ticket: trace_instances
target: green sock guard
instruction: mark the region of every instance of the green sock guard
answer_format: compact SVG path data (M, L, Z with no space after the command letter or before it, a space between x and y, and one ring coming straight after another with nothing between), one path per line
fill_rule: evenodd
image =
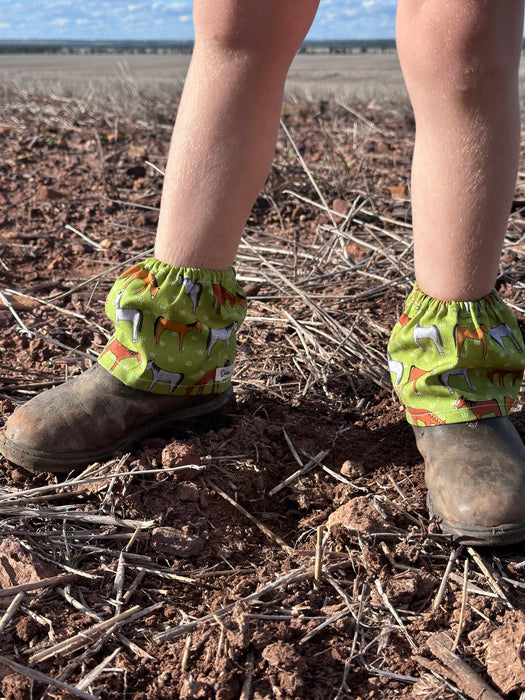
M518 394L525 364L525 349L522 335L515 319L506 304L495 291L482 299L470 302L444 302L425 296L416 284L408 299L403 313L394 327L388 346L388 360L394 388L406 410L406 416L409 424L427 426L474 421L484 418L506 416Z
M105 313L115 326L114 334L98 358L99 363L127 386L149 392L182 396L221 393L229 389L236 355L236 333L246 314L246 295L236 280L233 268L215 271L175 267L150 258L125 271L116 281L106 300Z

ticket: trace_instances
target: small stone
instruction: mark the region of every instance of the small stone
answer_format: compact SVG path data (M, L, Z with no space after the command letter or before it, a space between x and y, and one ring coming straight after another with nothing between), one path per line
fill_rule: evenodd
M339 526L347 527L362 533L375 533L384 532L389 526L388 522L384 520L379 512L374 506L373 500L364 496L357 496L335 510L329 517L327 523L329 529ZM381 508L387 515L391 515L386 505L382 503Z
M0 588L5 589L17 585L36 582L49 577L55 576L59 573L57 569L41 561L34 555L22 547L19 541L12 537L6 537L0 544Z
M504 695L525 690L525 669L523 663L523 640L525 636L525 613L518 611L507 611L504 616L502 624L491 633L486 649L486 665L488 674L494 683Z
M341 467L340 473L344 476L351 478L357 478L364 475L366 471L364 465L360 462L355 461L351 460L346 460Z
M198 488L193 484L181 484L177 492L177 496L180 501L185 502L199 502L200 498L200 493Z
M36 193L37 199L41 201L54 201L67 198L67 194L56 189L43 185L38 185Z
M163 468L168 469L190 465L189 469L182 469L175 472L176 478L182 480L191 480L200 472L197 468L200 464L200 456L196 450L192 447L183 443L177 442L173 442L166 445L162 452L162 464ZM194 466L193 470L190 466Z
M154 550L159 554L170 557L181 558L187 558L198 555L204 549L204 541L199 537L192 537L182 533L174 528L168 527L159 527L152 530L151 543Z
M405 185L396 185L394 186L390 186L386 187L386 191L393 197L397 197L401 196L403 197L408 196L408 187Z
M332 203L332 207L333 211L334 211L342 216L346 216L349 210L349 204L344 200L340 198L335 198Z

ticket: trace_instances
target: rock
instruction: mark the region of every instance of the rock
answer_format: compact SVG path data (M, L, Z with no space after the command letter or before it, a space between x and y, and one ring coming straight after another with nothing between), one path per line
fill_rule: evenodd
M386 191L393 197L397 197L401 196L403 197L408 196L408 189L407 185L397 185L395 186L390 186L386 187Z
M166 445L162 452L162 465L165 469L185 466L190 465L189 469L182 469L174 473L177 479L184 480L191 480L200 472L196 467L200 466L200 455L194 448L186 444L178 442L173 442Z
M336 212L342 216L347 216L349 209L349 204L344 200L339 198L335 198L332 203L332 209Z
M37 199L41 201L54 201L67 198L68 196L67 194L56 189L43 185L38 185L36 193Z
M23 584L36 582L46 578L58 575L59 571L50 565L41 561L33 554L22 547L19 541L12 537L7 537L0 542L0 587L4 589Z
M347 527L358 531L362 533L370 533L383 532L387 530L389 526L388 522L384 520L379 512L375 507L372 499L364 496L359 496L352 499L334 511L328 518L327 525L331 529L337 526ZM389 510L381 503L381 508L390 516Z
M351 460L346 460L341 467L340 473L344 476L351 478L357 478L364 475L366 471L364 465L360 462L355 461Z
M491 633L486 649L486 660L487 672L494 683L504 695L515 692L521 692L525 690L525 668L523 664L523 641L525 637L525 614L522 610L508 611L504 614L503 624Z
M174 528L168 527L160 527L153 530L150 542L154 550L159 554L170 557L181 558L187 558L198 555L204 547L204 541L199 537L192 537L182 533Z
M199 502L200 498L200 494L199 490L195 485L191 484L181 484L177 492L177 496L180 501L185 502Z

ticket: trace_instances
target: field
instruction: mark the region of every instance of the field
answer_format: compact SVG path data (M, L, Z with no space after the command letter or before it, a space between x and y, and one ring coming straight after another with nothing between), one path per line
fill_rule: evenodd
M343 65L309 57L292 67L275 160L263 192L254 205L236 265L251 302L243 329L235 381L236 399L222 425L198 434L151 437L131 452L68 477L31 474L0 460L0 694L4 698L213 699L507 698L524 698L525 545L485 551L456 546L427 519L422 462L391 388L385 361L386 341L411 285L410 159L415 126L395 65L395 57L378 55ZM114 278L152 246L171 127L177 106L177 82L156 70L147 77L129 57L105 67L39 64L0 57L2 94L0 101L0 302L0 402L4 420L19 403L91 366L111 332L102 305ZM523 323L525 308L523 275L525 152L521 168L497 286ZM522 397L513 414L514 425L525 435Z

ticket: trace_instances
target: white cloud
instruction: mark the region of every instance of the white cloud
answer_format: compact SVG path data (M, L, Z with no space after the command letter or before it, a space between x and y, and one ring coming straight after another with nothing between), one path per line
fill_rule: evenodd
M57 26L61 26L61 27L65 26L70 23L71 20L62 16L51 21L50 24Z

